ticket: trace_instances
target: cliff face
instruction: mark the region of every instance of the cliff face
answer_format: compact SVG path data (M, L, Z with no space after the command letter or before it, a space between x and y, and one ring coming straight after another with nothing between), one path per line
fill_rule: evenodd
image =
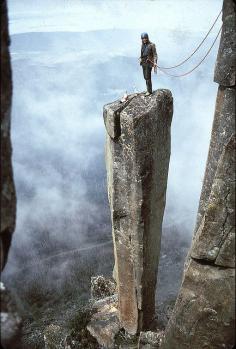
M6 262L12 234L15 228L16 208L16 199L11 159L12 153L11 140L10 136L12 89L12 83L11 68L9 50L10 38L9 40L7 10L5 1L1 1L1 231L0 235L1 251L1 269L3 268Z
M205 174L200 201L194 237L187 261L181 288L174 309L173 314L167 326L165 333L165 338L161 346L162 349L189 348L195 349L204 348L210 349L221 348L232 349L235 342L234 334L235 324L235 306L234 301L235 269L235 145L235 60L236 56L235 39L235 2L231 0L225 0L223 6L223 26L219 50L216 63L214 80L219 84L214 120Z
M223 4L223 25L219 49L215 68L214 81L219 84L216 102L215 112L209 149L206 169L203 184L199 205L197 220L195 231L196 232L203 217L211 189L220 156L221 156L224 146L226 145L235 129L235 122L234 118L235 112L235 84L236 40L236 33L235 28L236 24L235 13L235 0L226 0Z
M12 151L10 133L11 107L12 95L12 81L9 49L10 39L9 41L8 26L7 7L5 1L1 1L1 223L0 244L1 266L1 270L3 269L7 260L8 252L10 247L12 235L15 229L16 209L16 197L13 177L12 162L11 163ZM21 348L21 335L20 331L21 325L21 320L17 313L16 307L12 300L8 290L0 282L1 316L1 343L2 347L8 349L12 348L19 349Z
M142 329L148 328L154 317L155 311L155 294L157 270L160 250L162 223L165 204L165 199L170 153L170 131L173 109L173 103L170 91L166 90L157 90L149 98L141 94L130 96L127 102L122 104L118 101L104 106L104 119L107 131L106 142L106 159L109 201L111 210L112 230L114 244L115 264L114 272L117 285L119 304L118 308L121 325L128 333L133 334Z

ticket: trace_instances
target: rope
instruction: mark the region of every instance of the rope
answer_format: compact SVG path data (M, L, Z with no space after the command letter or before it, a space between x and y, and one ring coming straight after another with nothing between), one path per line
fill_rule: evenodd
M158 67L163 73L169 76L174 77L182 77L187 75L194 71L194 70L198 68L208 55L213 47L221 31L222 27L222 25L218 33L211 46L205 55L197 65L189 71L185 73L178 75L170 74L168 73L160 67Z
M209 30L206 35L197 47L192 53L191 55L184 60L178 64L173 66L167 67L158 67L161 69L172 69L178 67L182 65L190 59L198 50L202 45L210 33L213 28L219 17L222 12L222 10L221 10L214 22Z
M17 272L22 271L23 271L26 269L31 268L38 265L38 263L45 262L55 258L62 257L71 254L89 250L100 247L104 247L108 245L112 244L113 240L108 240L108 241L97 244L95 244L88 246L80 248L77 248L70 250L65 251L39 259L37 262L29 263L21 268L17 270Z

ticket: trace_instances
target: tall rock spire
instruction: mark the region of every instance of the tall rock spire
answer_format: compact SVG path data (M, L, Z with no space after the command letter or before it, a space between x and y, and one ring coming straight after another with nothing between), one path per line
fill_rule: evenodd
M155 298L157 271L160 251L162 224L164 210L170 153L170 132L173 110L172 94L167 90L157 90L149 98L141 94L130 96L126 103L122 104L118 101L104 106L104 119L107 132L106 141L106 162L109 200L111 212L112 230L114 244L115 266L114 273L117 285L119 304L118 308L121 325L129 334L135 334L140 330L148 328L154 317L155 311Z

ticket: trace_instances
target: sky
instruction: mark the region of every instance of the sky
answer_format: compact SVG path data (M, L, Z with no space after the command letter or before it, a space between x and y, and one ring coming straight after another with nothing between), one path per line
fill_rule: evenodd
M11 34L27 32L48 31L86 31L108 29L135 29L144 30L148 27L150 34L159 29L189 31L198 33L207 31L214 19L221 9L222 5L222 0L130 0L126 1L122 0L99 0L95 1L91 0L86 1L84 0L24 0L20 1L16 0L9 0L10 28Z
M49 231L53 242L65 248L72 248L104 237L111 238L109 209L107 198L104 152L105 132L102 115L103 105L121 97L126 90L130 93L143 90L145 86L138 60L140 49L140 33L146 30L157 46L160 64L173 65L184 59L198 45L220 11L222 0L183 0L109 1L41 0L27 1L9 0L9 13L13 78L12 136L14 176L17 192L17 224L10 256L14 260L14 248L28 248L30 256L36 253L32 246L42 245L42 232ZM174 113L172 125L172 144L164 225L180 227L189 240L193 231L205 167L214 112L217 86L213 81L214 68L219 40L209 56L194 74L180 79L171 78L159 72L153 79L154 89L167 88L172 91L174 99ZM197 64L211 44L220 26L220 19L202 48L186 66L180 68L173 73L186 72Z

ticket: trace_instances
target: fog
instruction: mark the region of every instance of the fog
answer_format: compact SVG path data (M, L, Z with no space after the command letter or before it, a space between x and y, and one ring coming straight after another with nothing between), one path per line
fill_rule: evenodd
M104 151L105 132L102 115L103 105L121 97L124 92L144 91L145 86L138 60L140 52L140 33L146 30L157 47L160 65L165 66L176 64L190 54L199 43L220 11L222 0L194 1L177 0L137 1L62 1L11 1L9 5L13 83L12 134L14 175L17 193L17 224L7 266L4 273L6 279L11 272L21 268L22 257L26 264L38 257L111 240L110 214L107 197ZM178 231L176 238L189 244L194 226L207 155L216 97L217 85L212 81L219 39L208 57L196 71L184 78L172 78L159 71L153 78L153 88L170 88L174 98L174 113L172 127L172 144L164 225L164 232L173 227ZM188 71L199 62L213 41L220 26L220 20L197 55L187 64L173 72L178 73Z

